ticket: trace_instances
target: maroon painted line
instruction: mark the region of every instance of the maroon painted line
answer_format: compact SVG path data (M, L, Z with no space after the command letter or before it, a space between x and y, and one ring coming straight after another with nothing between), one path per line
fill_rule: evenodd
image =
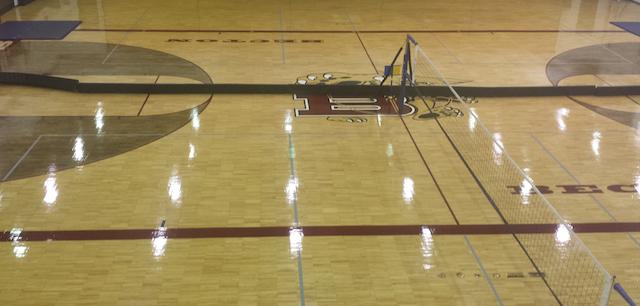
M339 33L355 33L356 31L352 30L248 30L200 29L202 30L194 29L102 29L82 28L74 31L99 32L148 32L171 33L320 33L318 34L326 33L330 34ZM378 33L464 33L623 33L626 31L620 30L547 30L543 29L539 30L498 29L492 30L367 30L357 31L360 33L367 33L371 34Z
M150 239L160 236L175 239L220 238L278 237L285 237L289 235L290 227L212 227L210 228L172 228L161 231L157 229L124 229L102 230L71 230L49 231L21 231L18 241L55 241L100 240L131 240ZM557 230L558 224L496 224L452 225L426 225L433 235L493 235L516 234L548 234L553 233ZM358 225L354 226L306 226L301 228L305 236L356 236L417 235L422 233L423 225ZM615 233L640 232L640 222L632 222L618 223L580 223L571 225L576 233ZM0 232L0 242L14 241L9 231Z
M634 222L620 222L616 223L591 223L573 224L573 230L578 233L610 233L623 232L640 232L640 223Z
M371 236L394 235L415 235L420 234L422 230L422 226L418 225L371 225L367 226L308 226L302 227L303 234L306 236Z

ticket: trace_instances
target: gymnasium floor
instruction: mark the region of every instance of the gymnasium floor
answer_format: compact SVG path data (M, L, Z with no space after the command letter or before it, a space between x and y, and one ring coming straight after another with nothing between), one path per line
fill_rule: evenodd
M305 101L290 94L86 94L0 84L0 305L493 305L555 305L559 304L510 232L491 232L491 226L504 223L489 203L434 120L418 120L416 115L370 114L348 117L304 114ZM0 53L0 68L14 67L8 53L24 55L23 69L95 83L140 83L293 84L296 80L328 73L359 81L369 81L387 66L408 34L412 34L449 80L467 86L552 86L551 60L579 48L609 44L640 45L640 38L611 25L610 21L638 21L640 5L627 1L600 0L486 1L348 1L290 2L282 1L38 0L3 14L0 20L79 20L83 23L62 41L22 41ZM640 294L640 96L480 98L473 110L504 148L493 151L497 164L505 152L527 173L600 262L636 300ZM640 73L591 72L592 57L569 68L586 72L561 78L559 85L640 85ZM106 73L83 73L81 54L99 45ZM109 60L142 61L150 73L125 73ZM406 226L446 226L432 235L406 234ZM622 297L613 291L609 305L626 305ZM520 197L513 187L499 186L505 196ZM54 62L46 62L46 53L61 52ZM636 59L619 55L633 67ZM126 57L141 51L145 58ZM414 104L418 114L429 110Z

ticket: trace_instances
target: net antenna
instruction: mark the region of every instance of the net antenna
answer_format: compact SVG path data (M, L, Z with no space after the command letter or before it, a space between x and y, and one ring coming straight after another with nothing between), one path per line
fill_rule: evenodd
M404 53L398 103L400 107L407 103L407 94L412 95L415 106L426 109L433 114L435 102L441 97L432 97L428 95L430 87L438 86L448 90L448 98L465 116L446 117L432 116L464 166L468 170L469 178L475 182L479 190L505 224L554 224L554 233L512 234L515 241L529 260L536 272L555 300L561 305L607 305L615 279L597 259L550 202L540 191L529 176L529 169L521 169L507 152L499 134L490 132L473 109L468 105L470 100L461 96L447 80L427 54L412 36L408 35L403 44Z
M402 67L401 78L401 83L400 94L398 100L398 109L402 109L407 101L407 92L406 88L408 84L413 86L415 79L414 79L412 63L411 48L412 44L417 47L418 43L416 41L411 35L407 35L405 43L405 50L403 63Z

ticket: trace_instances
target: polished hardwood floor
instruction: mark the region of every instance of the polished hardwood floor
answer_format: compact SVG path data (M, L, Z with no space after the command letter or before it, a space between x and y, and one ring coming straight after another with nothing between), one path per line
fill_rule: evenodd
M412 100L410 112L401 117L386 108L347 115L329 107L334 96L295 97L290 94L171 94L83 93L0 84L0 283L0 305L555 305L590 304L579 299L603 287L566 293L592 268L588 262L578 273L562 273L561 281L537 259L556 256L579 267L582 254L571 261L563 231L538 195L528 193L527 175L603 267L636 300L640 295L640 96L593 96L482 98L462 109L462 117L420 118L429 111L429 101ZM86 0L68 1L38 0L3 14L0 20L81 20L81 25L61 41L21 41L0 52L0 72L35 73L75 79L86 83L175 84L292 84L301 78L313 83L328 73L332 81L367 83L383 72L409 33L451 82L467 86L640 85L640 38L608 23L612 21L634 21L640 17L640 6L630 1L599 0L535 1L326 1L318 2L246 1ZM549 241L557 247L548 255L536 247ZM626 305L615 290L610 296L609 305Z

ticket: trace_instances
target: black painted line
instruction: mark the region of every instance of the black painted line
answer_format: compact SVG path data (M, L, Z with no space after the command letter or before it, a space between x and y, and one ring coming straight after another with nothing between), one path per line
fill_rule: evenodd
M354 30L244 30L222 29L204 29L200 30L192 29L105 29L83 28L74 31L95 32L152 32L175 33L308 33L329 34L354 33ZM531 30L505 29L469 30L414 30L408 29L406 30L361 30L357 32L369 34L399 33L403 34L410 33L495 33L626 33L626 31L620 30L553 30L549 29Z
M17 72L0 72L0 83L5 84L30 86L84 93L147 93L178 94L195 93L256 94L350 94L377 95L381 94L392 95L397 93L399 86L336 85L308 85L286 84L196 84L164 83L160 84L146 83L82 83L77 80L65 78ZM640 95L640 86L607 86L580 85L576 86L518 86L484 87L456 86L457 91L463 96L486 97L543 97L572 95L577 96L611 96ZM417 86L407 88L409 92L418 90L428 96L449 96L451 93L447 86Z
M448 209L456 224L457 225L461 225L451 206L441 187L429 165L426 160L409 128L408 127L402 115L400 115L401 111L393 101L388 100L387 103L392 103L393 107L397 112L401 121L411 140L418 153L432 180L441 197L446 205Z
M415 146L435 185L450 212L454 219L457 225L460 225L459 221L456 216L449 202L431 170L426 161L403 117L400 114L399 109L398 111L399 116L403 125L409 134ZM494 285L492 281L488 276L485 269L481 259L477 254L472 244L469 240L465 234L464 239L468 248L473 255L476 262L478 266L483 273L485 280L492 291L499 305L503 306L503 302ZM421 97L424 102L424 98L421 95ZM428 111L432 112L430 107ZM407 42L407 48L409 47ZM404 93L402 96L404 97Z
M362 39L361 38L359 33L349 14L347 13L346 15L349 22L353 28L353 30L358 39L368 58L376 73L376 75L379 75L379 71L376 66L369 53Z
M143 103L140 108L138 114L137 112L137 116L140 116L146 104L150 97L151 93L147 93L147 94ZM160 77L160 75L158 75L153 84L157 84L158 81Z
M365 45L358 32L357 30L355 33L369 60L375 71L378 76L379 74L379 70L378 70Z
M627 95L625 96L635 104L640 105L640 102L635 99L631 96L629 95Z
M611 87L613 85L607 81L601 77L601 76L597 74L593 74L593 76L605 83L607 87Z

